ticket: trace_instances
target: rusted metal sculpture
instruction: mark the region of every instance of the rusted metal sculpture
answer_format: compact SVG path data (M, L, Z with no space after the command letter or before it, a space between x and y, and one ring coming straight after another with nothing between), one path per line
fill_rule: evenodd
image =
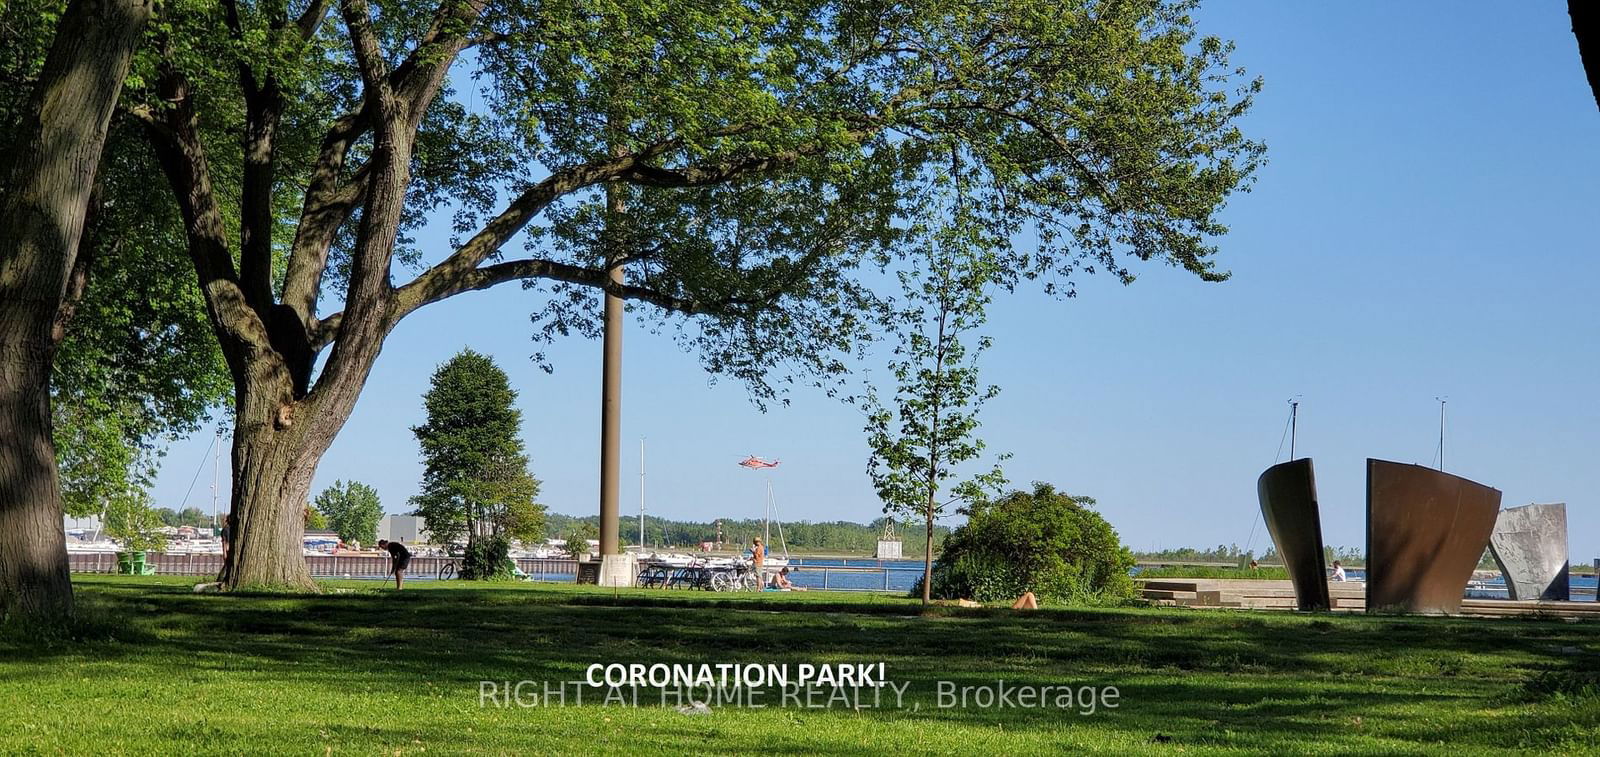
M1368 459L1367 611L1393 610L1448 615L1459 612L1465 588L1488 543L1500 505L1500 490L1427 467Z
M1533 504L1500 511L1490 541L1491 552L1503 575L1510 600L1554 600L1565 601L1570 598L1566 514L1565 503Z
M1303 611L1330 610L1331 604L1312 462L1308 457L1272 466L1258 478L1258 496L1264 520L1294 586L1299 609Z

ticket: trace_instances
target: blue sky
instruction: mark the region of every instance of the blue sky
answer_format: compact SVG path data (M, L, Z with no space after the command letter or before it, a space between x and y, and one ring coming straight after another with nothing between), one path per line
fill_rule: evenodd
M1600 180L1600 114L1587 87L1563 2L1523 4L1213 2L1198 14L1202 31L1236 40L1235 62L1267 80L1247 130L1269 144L1269 161L1253 191L1230 201L1218 261L1234 278L1210 285L1169 267L1145 266L1133 286L1086 277L1075 300L1059 301L1031 289L995 303L984 377L1004 390L985 410L982 434L994 450L1014 453L1004 469L1018 486L1037 479L1098 499L1100 510L1134 549L1238 543L1265 549L1253 484L1278 449L1290 396L1301 396L1299 452L1316 460L1326 542L1360 547L1364 539L1364 458L1431 464L1435 456L1439 395L1449 396L1446 469L1504 490L1504 505L1566 501L1574 561L1600 556L1600 407L1592 390L1600 370L1594 290L1600 274L1593 224ZM682 519L760 516L763 476L734 465L746 453L783 459L772 480L784 519L869 521L880 511L865 474L866 451L860 411L812 391L796 390L791 405L759 413L737 382L712 383L693 357L631 323L625 343L623 514L637 512L639 438L647 437L649 511ZM557 370L549 376L533 365L528 319L538 297L513 285L431 306L408 318L391 337L353 416L317 471L315 491L342 477L375 485L390 512L404 512L421 476L412 427L432 369L465 346L495 356L521 393L525 436L544 502L557 512L585 514L597 511L599 343L573 338L548 350ZM173 446L154 491L160 505L176 507L200 470L189 504L210 507L209 431Z

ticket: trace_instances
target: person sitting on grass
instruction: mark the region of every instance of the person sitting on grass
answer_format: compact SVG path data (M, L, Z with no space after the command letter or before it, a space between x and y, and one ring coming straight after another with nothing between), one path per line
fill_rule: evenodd
M793 585L787 578L791 568L785 567L773 575L771 583L773 587L781 591L807 591L807 589Z
M397 590L402 589L404 571L408 566L411 555L410 551L400 542L381 539L376 543L380 550L388 552L392 557L391 572L394 576Z

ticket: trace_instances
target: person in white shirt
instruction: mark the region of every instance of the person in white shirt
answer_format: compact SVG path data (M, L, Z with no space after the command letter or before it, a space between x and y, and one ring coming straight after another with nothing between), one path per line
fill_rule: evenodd
M1337 582L1343 582L1347 581L1347 578L1345 570L1339 561L1333 561L1333 572L1331 580Z

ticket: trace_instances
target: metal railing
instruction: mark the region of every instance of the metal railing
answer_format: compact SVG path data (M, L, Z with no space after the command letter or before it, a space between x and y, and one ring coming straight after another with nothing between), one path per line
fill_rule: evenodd
M390 560L387 556L369 555L310 555L305 558L311 576L322 578L382 578L389 574ZM169 553L149 552L145 563L158 575L213 576L221 571L223 555L216 553ZM534 580L551 581L574 580L577 570L577 561L568 559L517 558L516 562L519 569ZM117 554L110 552L69 553L69 567L73 573L97 573L112 574L117 572ZM459 558L439 557L413 557L407 573L416 578L434 578L445 563L459 562Z
M835 591L904 592L921 574L920 569L895 568L873 560L866 565L793 565L789 580L804 588ZM390 558L379 555L310 555L305 557L310 575L320 578L377 579L389 575ZM150 552L146 561L156 575L215 576L222 569L222 555L215 553L169 553ZM576 580L578 565L577 560L550 558L516 558L517 566L530 580L568 582ZM117 573L117 554L110 552L68 553L71 572L110 574ZM407 576L417 579L434 579L446 564L454 564L458 571L460 558L419 556L411 558Z
M921 570L890 568L886 566L845 566L801 565L792 569L788 579L797 586L822 590L840 591L899 592L907 589L897 586L891 586L891 577L895 574L904 574L913 581L922 574ZM841 576L869 576L877 573L879 577L871 586L857 585L841 585L835 578ZM820 586L816 585L816 574L820 574ZM864 582L851 582L859 584Z

